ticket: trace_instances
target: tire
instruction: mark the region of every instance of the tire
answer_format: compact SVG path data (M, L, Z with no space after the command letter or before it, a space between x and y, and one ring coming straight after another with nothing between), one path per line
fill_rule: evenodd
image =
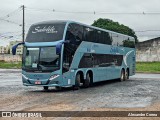
M73 87L74 90L78 90L80 87L80 74L78 72L75 79L75 85Z
M87 73L86 77L86 81L85 79L83 84L85 88L89 87L91 82L91 77L89 73Z
M128 80L129 78L129 70L127 69L125 76L125 80Z
M121 71L120 82L125 81L125 71L122 69Z
M44 90L48 90L48 86L43 86Z

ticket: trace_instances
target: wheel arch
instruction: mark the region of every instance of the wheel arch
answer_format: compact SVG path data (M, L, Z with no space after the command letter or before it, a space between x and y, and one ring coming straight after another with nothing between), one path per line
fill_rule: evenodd
M125 68L121 68L121 72L123 70L125 73Z
M130 71L128 67L126 68L126 72L128 72L128 77L130 75Z

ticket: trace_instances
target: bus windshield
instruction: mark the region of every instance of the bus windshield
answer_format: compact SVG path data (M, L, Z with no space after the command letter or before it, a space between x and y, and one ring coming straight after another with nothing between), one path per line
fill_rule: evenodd
M60 56L56 54L56 47L43 47L29 48L25 47L24 49L23 60L23 69L27 71L33 71L31 72L36 71L51 72L59 69L60 63L59 65L60 61Z
M62 40L65 26L65 23L57 23L53 24L40 24L31 26L29 30L28 34L26 38L26 42L52 42L60 40Z

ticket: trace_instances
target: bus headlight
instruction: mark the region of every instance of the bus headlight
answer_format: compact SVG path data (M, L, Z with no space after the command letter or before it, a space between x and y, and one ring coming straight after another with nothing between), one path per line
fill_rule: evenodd
M22 73L22 77L27 80L29 79L24 75Z
M52 80L60 76L61 75L54 75L50 77L49 80Z

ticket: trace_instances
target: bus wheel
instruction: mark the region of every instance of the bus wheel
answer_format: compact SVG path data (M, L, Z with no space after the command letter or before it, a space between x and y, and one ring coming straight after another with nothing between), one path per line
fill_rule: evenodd
M122 69L121 71L120 82L124 81L125 79L125 71Z
M87 87L85 88L89 87L91 80L90 74L88 73L87 72L86 79L85 81L84 79L84 87Z
M80 75L81 74L77 73L75 81L75 85L73 87L74 90L78 90L80 86Z
M129 70L127 69L125 76L125 80L128 80L129 78Z
M44 90L48 90L48 86L43 86Z

